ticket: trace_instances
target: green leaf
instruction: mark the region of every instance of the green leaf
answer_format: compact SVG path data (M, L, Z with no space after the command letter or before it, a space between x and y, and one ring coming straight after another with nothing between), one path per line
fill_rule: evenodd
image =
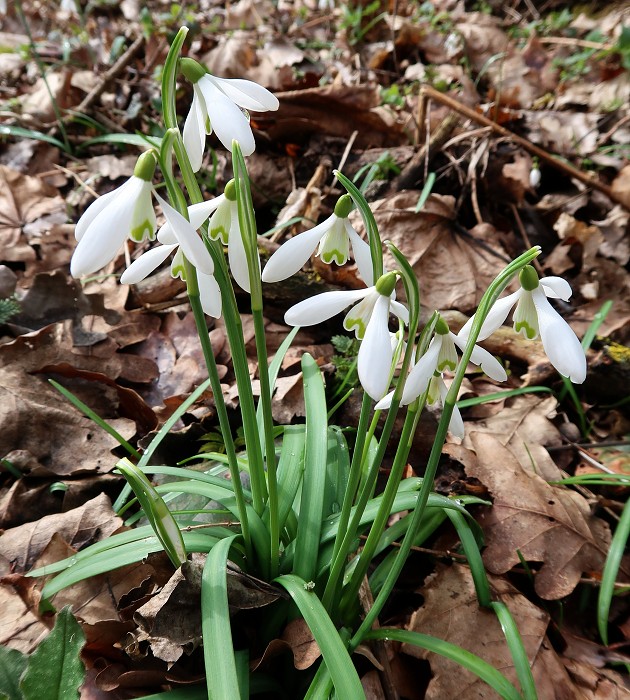
M20 687L23 693L24 700L71 700L79 697L79 689L85 679L85 669L79 655L86 639L79 624L70 612L70 607L65 607L58 615L53 629L30 656L27 668L20 683Z
M105 143L111 143L119 145L128 145L146 149L154 148L159 149L161 144L161 137L146 136L142 134L132 134L112 133L90 139L81 144L81 150L93 145Z
M0 646L0 697L7 700L22 700L23 697L19 687L19 681L28 664L28 656L18 650Z
M306 353L302 356L302 365L306 414L306 433L305 464L293 569L294 573L307 581L314 580L318 558L323 515L324 497L326 486L326 470L328 446L327 425L327 411L323 381L317 364L310 354Z
M456 645L425 634L398 629L382 629L369 631L363 639L393 640L417 646L450 659L478 676L506 700L521 700L521 696L516 689L498 670L476 655Z
M299 609L321 651L324 662L331 677L335 688L337 698L351 700L360 700L365 698L365 694L355 668L340 633L335 627L327 612L316 594L311 591L303 579L294 575L284 575L275 580L286 589Z
M40 132L27 129L20 127L8 125L2 125L0 128L0 136L12 136L22 138L37 140L53 144L54 145L63 151L67 151L66 146L59 140Z
M209 700L237 699L243 697L239 686L235 655L235 651L233 647L227 591L227 561L230 548L236 536L232 536L219 542L208 555L203 571L201 590L201 605L203 644Z

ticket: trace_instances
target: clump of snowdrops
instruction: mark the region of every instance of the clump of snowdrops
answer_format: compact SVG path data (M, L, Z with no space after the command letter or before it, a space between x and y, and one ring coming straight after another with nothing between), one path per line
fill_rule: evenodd
M46 597L81 579L141 560L151 553L165 550L176 569L194 552L206 553L200 604L208 696L219 699L246 697L258 687L276 684L291 697L358 699L365 696L352 656L358 645L391 638L445 655L478 675L504 698L535 697L533 681L520 636L506 605L492 599L479 552L480 530L465 508L479 498L447 498L431 491L446 433L462 437L465 428L455 401L470 361L497 382L507 379L502 363L477 344L499 327L515 305L514 327L530 340L539 336L551 361L563 376L582 383L586 370L585 355L577 338L550 304L547 297L568 299L572 291L564 280L553 277L540 279L531 264L541 251L533 247L506 266L485 292L472 319L455 335L437 311L420 325L420 286L403 252L382 240L369 207L355 185L340 173L336 176L346 189L328 220L290 239L268 260L262 272L245 157L254 151L255 143L246 110L276 110L279 100L252 81L219 79L191 59L179 57L187 32L183 28L175 38L164 67L162 83L164 137L147 145L131 177L122 187L96 200L78 221L71 270L75 277L92 274L114 260L127 238L136 243L157 238L155 246L135 258L120 278L123 284L137 283L170 258L171 273L185 281L209 376L141 454L127 444L130 455L116 465L129 482L114 507L123 514L135 503L148 523L113 536L35 574L58 573L43 588ZM481 659L449 643L418 633L376 625L413 546L423 543L448 517L457 530L473 574L480 605L493 609L508 641L521 688L519 692L502 674ZM302 358L306 423L276 427L272 419L271 399L282 358L300 326L315 325L345 311L344 327L361 341L356 365L363 396L357 426L329 425L324 382L317 362L307 353ZM248 651L225 642L232 637L226 578L235 570L284 590L259 626L261 649L290 620L301 615L321 650L321 662L290 677L274 679L248 670ZM298 271L315 251L325 263L345 264L352 254L366 288L329 292L301 301L286 312L286 323L294 327L269 365L263 324L263 284L277 283ZM225 446L225 454L203 454L207 468L153 464L152 455L172 423L210 385ZM237 383L245 449L236 450L208 333L206 315L224 318ZM205 200L195 175L202 165L207 134L213 133L232 153L234 177L220 196ZM423 478L403 478L415 430L425 405L440 402L443 408ZM253 395L234 283L249 294L258 357L260 396ZM168 506L179 494L193 494L221 509L221 525ZM400 409L405 417L384 491L376 493L377 479ZM175 102L176 82L181 77L193 84L193 100L182 130L178 125ZM359 237L348 217L355 206L361 212L368 242ZM383 269L383 244L390 250L397 268ZM504 288L517 276L520 290L501 299ZM158 203L166 222L158 231L154 203ZM401 281L405 304L395 299ZM171 480L157 485L150 479L160 476ZM157 169L164 188L155 188Z

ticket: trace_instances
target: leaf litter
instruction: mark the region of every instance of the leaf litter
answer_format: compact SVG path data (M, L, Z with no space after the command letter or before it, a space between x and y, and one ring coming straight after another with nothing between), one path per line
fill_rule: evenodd
M243 1L229 7L190 5L191 18L217 31L195 35L191 52L220 75L252 78L279 92L281 110L252 120L263 145L251 160L261 232L296 215L304 220L272 235L278 242L329 214L339 192L329 171L338 165L351 178L379 160L367 193L383 235L407 253L423 287L423 311L443 310L455 332L505 260L531 244L543 245L545 273L567 275L575 292L571 303L557 307L581 337L606 299L615 301L588 356L593 378L581 398L594 417L593 436L625 440L629 431L624 407L605 408L626 396L630 303L628 228L630 181L627 150L629 77L619 37L629 18L622 7L611 4L603 13L538 11L528 3L483 3L487 12L471 11L472 3L449 1L384 8L386 17L361 37L341 6L308 22L313 6ZM0 632L5 646L30 654L51 627L37 609L37 590L21 574L36 563L57 560L121 527L104 494L117 495L116 442L58 396L45 379L57 378L129 439L145 440L205 377L182 285L165 270L130 290L117 284L124 256L82 288L68 277L74 222L95 193L104 194L129 174L132 156L82 144L104 131L152 131L151 114L139 110L159 94L149 75L164 58L166 18L159 3L148 3L156 30L113 80L105 74L125 36L140 35L137 2L88 17L91 56L76 38L68 43L63 60L60 36L72 26L73 18L23 2L59 108L74 110L95 87L99 93L85 111L94 123L63 121L75 153L72 159L45 142L4 140L0 157L0 260L8 271L6 296L16 293L21 312L0 328L0 422L3 427L0 453L23 477L2 476L0 499L3 528ZM494 503L476 514L486 538L484 557L495 595L516 615L541 697L627 698L626 679L602 663L586 653L564 648L551 601L562 600L579 637L595 639L572 602L584 579L600 577L614 520L594 496L550 483L576 467L575 452L563 449L576 417L571 407L543 394L504 399L464 411L468 436L462 445L447 443L444 455L463 467L468 485L479 482ZM87 635L88 680L84 697L120 697L134 687L147 691L197 678L181 659L195 646L196 635L157 634L154 620L192 622L169 591L180 586L157 556L143 565L100 577L58 594L59 605L70 604ZM512 665L495 618L478 607L467 567L431 561L432 574L421 588L415 579L401 594L423 594L424 605L393 614L404 626L460 643L511 675ZM0 115L3 124L61 135L47 89L31 62L15 49L29 43L15 15L10 12L2 24L2 99L14 100ZM418 80L444 90L549 153L549 160L537 161L535 151L468 119L458 118L439 147L427 148L404 191L397 189L396 169L406 169L443 123L449 109L433 100L423 116ZM334 381L331 333L301 334L284 361L273 402L274 419L288 423L304 416L298 357L307 348ZM558 383L538 343L526 345L506 326L483 345L509 362L509 388ZM296 295L359 285L355 272L322 270L315 258L295 289L268 289L267 328L273 353L286 333L281 316ZM435 655L426 655L432 668L425 697L490 697L484 689ZM208 329L222 375L223 391L234 407L239 403L224 331L220 322ZM179 427L181 440L198 440L214 419L211 396L205 394ZM311 664L319 654L311 639L288 627L278 647L304 651L300 664ZM606 185L613 200L562 169L563 157ZM494 393L498 387L471 372L463 398ZM207 162L210 188L232 177L219 150L215 167ZM614 625L620 641L628 642L627 609L619 596ZM437 173L434 191L416 212L426 175ZM250 371L255 390L258 367L250 344ZM539 186L529 183L534 162L542 169ZM383 692L380 679L370 675L373 698ZM527 585L522 562L529 567L534 585Z

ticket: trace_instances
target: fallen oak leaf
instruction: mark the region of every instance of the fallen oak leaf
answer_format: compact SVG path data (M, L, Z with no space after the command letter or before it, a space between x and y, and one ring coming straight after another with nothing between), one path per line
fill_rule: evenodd
M486 548L483 554L484 563L492 574L505 574L520 562L519 552L526 561L543 563L534 580L535 592L543 599L555 600L568 596L574 589L584 571L602 571L610 538L609 526L601 519L591 515L588 503L580 494L566 487L549 484L537 474L524 468L509 449L491 434L474 432L469 435L478 459L466 463L466 473L478 479L487 486L494 498L494 504L479 518L486 537Z

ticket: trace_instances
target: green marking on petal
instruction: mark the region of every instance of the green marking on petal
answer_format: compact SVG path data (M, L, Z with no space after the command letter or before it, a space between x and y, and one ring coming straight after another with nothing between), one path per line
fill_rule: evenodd
M361 318L347 318L343 326L349 331L354 330L356 337L361 339L365 336L366 326Z
M334 262L338 265L344 265L348 258L344 254L344 252L336 249L331 250L327 250L321 254L321 260L327 264Z
M154 233L153 223L150 219L146 219L136 226L130 230L129 237L135 242L142 242L145 237L152 238Z
M231 213L231 203L226 198L218 207L209 220L209 237L213 240L220 239L223 245L228 244L232 218Z
M522 320L522 321L514 323L514 330L518 333L522 333L527 339L532 340L536 338L538 334L537 328L534 328L528 324L526 320Z

